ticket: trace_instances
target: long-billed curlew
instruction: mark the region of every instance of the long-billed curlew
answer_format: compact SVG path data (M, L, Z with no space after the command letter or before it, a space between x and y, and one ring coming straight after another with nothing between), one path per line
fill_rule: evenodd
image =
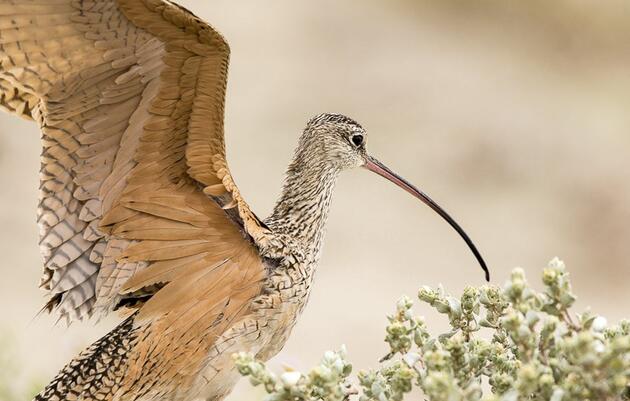
M45 308L70 321L118 309L130 311L124 322L69 363L35 400L127 401L132 400L219 400L229 393L237 379L231 356L235 351L248 351L265 360L276 354L283 346L308 298L313 273L319 258L327 215L336 178L342 170L360 166L379 174L419 198L449 222L465 240L489 277L484 261L464 231L435 202L366 153L366 132L356 121L338 114L321 114L308 122L288 170L282 195L269 218L261 221L242 199L226 163L223 132L224 99L230 49L222 36L187 10L164 0L0 0L0 105L11 112L36 121L42 129L43 146L38 217L44 266L41 284L51 295Z

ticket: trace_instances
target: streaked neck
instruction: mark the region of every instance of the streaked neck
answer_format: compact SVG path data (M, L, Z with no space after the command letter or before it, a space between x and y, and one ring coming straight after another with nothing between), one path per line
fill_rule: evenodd
M303 245L311 260L318 261L320 257L327 219L333 191L339 171L314 155L302 155L298 153L288 169L282 193L272 213L265 222L273 231L289 235Z

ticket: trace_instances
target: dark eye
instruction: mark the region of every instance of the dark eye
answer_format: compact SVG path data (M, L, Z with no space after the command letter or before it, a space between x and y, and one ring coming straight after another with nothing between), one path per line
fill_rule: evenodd
M363 135L357 134L359 135L353 135L351 138L352 143L356 146L358 147L362 145L364 140L364 139Z

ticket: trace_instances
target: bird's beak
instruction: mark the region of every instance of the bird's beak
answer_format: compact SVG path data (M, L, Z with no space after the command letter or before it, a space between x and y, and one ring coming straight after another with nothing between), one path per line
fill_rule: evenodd
M486 280L489 281L490 279L489 271L485 262L473 242L465 232L453 218L427 195L418 189L406 180L395 173L379 161L371 156L366 156L366 161L363 167L387 179L422 201L437 213L453 227L465 241L471 250L484 271Z

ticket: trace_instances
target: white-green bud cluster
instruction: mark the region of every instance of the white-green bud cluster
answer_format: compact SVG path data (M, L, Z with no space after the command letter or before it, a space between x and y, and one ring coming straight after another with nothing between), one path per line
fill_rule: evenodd
M523 269L515 269L505 287L487 286L479 288L467 287L459 299L449 295L441 288L421 287L417 298L448 317L451 330L433 337L428 331L425 320L412 312L413 302L409 297L400 298L394 314L388 317L385 339L391 350L382 360L379 369L359 372L358 377L360 387L357 396L360 401L400 401L415 387L419 388L429 401L505 401L534 400L571 401L630 400L630 322L624 321L617 326L609 327L605 318L589 313L573 316L570 310L575 300L564 264L555 258L543 272L544 291L539 292L528 286ZM264 384L269 401L289 401L342 400L354 395L349 384L350 366L343 351L327 353L321 364L305 376L296 372L285 372L279 380L260 363L243 353L235 356L239 372L249 377L254 385Z
M265 367L265 364L255 360L252 355L245 353L237 353L234 357L238 371L244 376L248 376L253 386L263 385L268 395L264 400L269 401L319 400L330 401L342 401L354 390L345 382L353 369L346 359L346 350L343 345L338 352L327 351L321 363L306 374L295 371L287 371L281 374L279 378Z

